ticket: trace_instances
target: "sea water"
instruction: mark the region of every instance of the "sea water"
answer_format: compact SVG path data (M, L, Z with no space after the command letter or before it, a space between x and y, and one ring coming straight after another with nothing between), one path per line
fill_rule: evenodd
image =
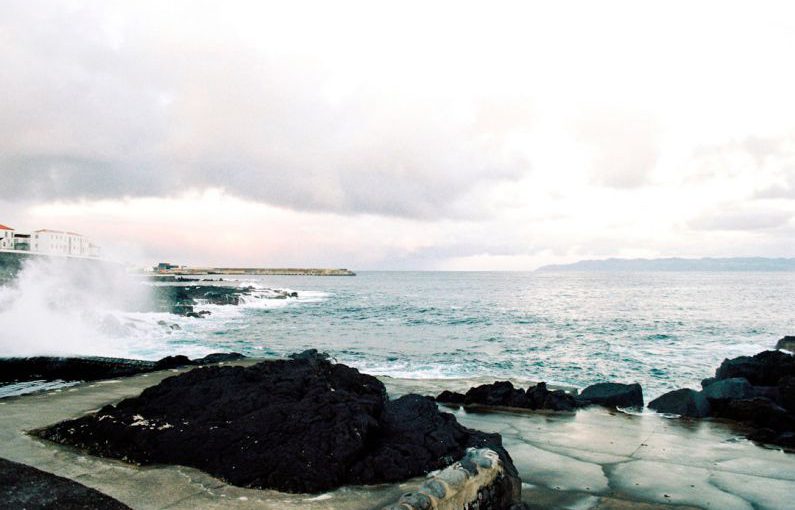
M130 347L129 355L151 358L182 352L193 355L230 350L253 356L280 356L312 347L330 353L335 359L374 374L406 378L461 378L484 377L526 379L580 387L599 381L641 382L648 396L656 396L670 389L686 386L698 388L700 380L711 375L723 359L773 348L778 337L795 332L795 273L594 272L361 272L355 277L240 277L248 285L295 290L300 298L287 300L254 300L245 306L205 306L214 313L207 319L174 318L182 328Z
M423 379L506 379L541 381L580 388L599 381L640 382L648 400L678 386L698 388L701 379L710 376L724 358L750 354L774 347L778 338L795 332L795 273L779 272L556 272L360 272L356 277L266 276L223 277L226 284L251 285L261 289L286 289L298 292L298 299L272 299L251 297L241 306L197 305L213 314L200 320L163 313L128 313L116 310L101 318L102 349L78 354L106 354L151 359L178 354L196 356L219 351L234 351L257 357L279 357L312 347L327 352L339 361L376 375Z

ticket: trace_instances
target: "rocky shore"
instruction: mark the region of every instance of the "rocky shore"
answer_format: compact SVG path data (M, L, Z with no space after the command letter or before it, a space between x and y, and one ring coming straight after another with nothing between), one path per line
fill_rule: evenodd
M702 390L683 388L671 391L651 401L647 407L660 413L689 419L702 418L715 418L734 424L745 431L748 438L761 443L795 449L795 356L786 350L795 344L795 337L787 336L778 341L777 347L785 350L765 351L752 356L744 356L724 360L716 370L715 376L701 380ZM435 397L435 401L446 404L489 409L511 408L529 410L545 410L571 412L592 405L599 405L613 408L642 410L644 403L642 389L638 383L626 384L609 382L597 383L586 388L579 394L573 394L560 390L550 391L545 383L539 383L526 389L516 388L507 380L471 387L466 393L443 391Z
M78 510L130 510L129 507L110 497L76 482L25 465L0 458L0 508L31 510L37 509Z
M523 388L506 381L445 390L432 399L410 391L393 393L383 382L312 350L280 360L247 361L237 354L215 354L194 361L178 355L154 362L100 358L37 358L0 360L0 374L6 379L45 378L97 380L157 372L178 367L184 372L164 379L129 398L99 407L98 411L28 430L33 436L101 458L111 458L142 466L191 466L235 486L300 494L325 494L339 488L393 484L428 475L426 479L389 503L379 498L378 508L418 510L456 508L502 509L523 508L521 500L533 504L526 494L562 504L565 500L543 491L522 489L521 476L558 469L546 462L563 462L575 487L580 479L599 492L600 501L621 501L632 493L632 479L623 474L631 465L637 481L657 470L642 452L665 438L657 454L667 458L666 450L680 448L670 430L657 433L654 428L637 434L637 445L620 445L631 424L627 422L620 433L593 420L599 416L624 416L642 426L648 419L616 413L615 409L643 409L643 392L639 385L607 382L591 385L581 391L554 389L542 383ZM789 352L767 351L754 355L725 360L699 391L686 388L667 393L649 403L650 409L694 423L726 423L758 443L792 448L795 359ZM554 424L538 441L573 441L558 438L572 434L574 447L562 446L547 452L517 441L541 431L545 422ZM612 478L609 486L601 487L595 475L577 471L584 459L603 459L602 471ZM768 500L754 508L786 508L768 502L781 500L790 482L771 480ZM681 502L699 501L699 495L689 495L678 485L665 489ZM595 445L598 453L581 452L576 460L554 460L556 455ZM710 497L722 497L728 508L744 508L723 491ZM660 472L648 480L648 490L667 483ZM766 465L757 459L747 468L733 460L732 469L750 470ZM586 430L570 428L576 416L584 416ZM35 470L18 476L39 480ZM468 412L452 414L443 410L458 408ZM16 488L14 497L23 498L25 491ZM594 436L588 427L605 430ZM743 446L744 455L758 455ZM698 478L700 468L687 475ZM504 413L513 409L523 410L519 414ZM677 458L671 462L697 462ZM24 465L11 471L23 473Z
M701 391L684 388L667 393L649 403L650 408L662 413L674 414L691 418L711 417L735 422L749 429L748 438L759 442L795 449L795 356L784 351L765 351L752 356L744 356L724 360L713 376L703 380ZM778 345L790 337L785 337Z
M151 361L117 358L91 357L49 357L45 356L10 358L0 358L0 384L42 380L47 381L92 381L122 377L127 377L138 374L188 366L198 366L240 359L245 356L238 353L214 353L201 358L191 360L184 356L169 356L156 361Z
M38 437L79 448L94 455L117 458L138 464L172 464L196 467L234 485L273 489L289 492L319 492L346 485L375 484L400 481L443 468L464 457L468 448L487 448L498 455L511 493L499 500L517 503L520 483L508 452L502 447L500 436L463 428L450 413L440 412L432 400L418 395L406 395L390 401L380 380L341 364L331 363L326 357L311 350L287 360L265 361L249 367L229 366L202 367L166 380L135 397L102 408L95 414L57 424L34 432Z
M298 292L275 289L271 289L266 292L251 286L212 285L204 283L200 285L178 285L158 286L154 287L154 295L155 311L167 312L189 317L200 318L210 314L208 310L197 311L196 307L200 305L229 305L236 306L241 304L248 299L290 299L299 297Z

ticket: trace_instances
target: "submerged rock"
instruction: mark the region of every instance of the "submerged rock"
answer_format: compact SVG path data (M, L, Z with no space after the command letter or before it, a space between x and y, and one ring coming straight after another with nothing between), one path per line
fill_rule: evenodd
M578 400L583 403L600 405L610 407L633 408L642 408L644 404L642 388L639 383L627 384L604 382L606 383L599 383L586 387L579 396Z
M81 448L96 455L118 458L141 464L176 464L195 467L236 485L294 492L318 492L350 484L365 484L400 481L448 466L470 447L488 447L498 452L506 465L513 466L498 434L487 434L462 427L450 413L439 412L433 400L411 394L389 401L381 381L342 364L333 364L315 352L304 353L295 359L267 361L249 367L215 366L200 368L168 379L143 391L141 395L101 409L96 414L67 421L36 432L40 437Z
M709 416L710 412L710 405L706 397L699 392L694 390L685 388L671 391L653 400L649 403L648 407L660 413L674 414L686 417L700 418Z
M65 510L130 510L127 506L108 496L74 481L42 471L33 467L0 458L0 507L11 509L38 510L52 509Z

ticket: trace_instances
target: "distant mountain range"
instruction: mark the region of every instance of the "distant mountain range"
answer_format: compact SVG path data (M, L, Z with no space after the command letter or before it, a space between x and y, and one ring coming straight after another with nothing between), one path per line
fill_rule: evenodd
M736 257L738 258L699 258L695 259L681 258L633 259L614 258L599 260L585 260L569 264L541 266L537 271L664 271L795 271L795 258Z

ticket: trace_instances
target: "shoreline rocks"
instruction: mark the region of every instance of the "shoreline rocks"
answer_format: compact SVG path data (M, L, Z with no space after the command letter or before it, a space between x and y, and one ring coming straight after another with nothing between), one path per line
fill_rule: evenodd
M275 289L271 289L272 294L265 297L253 286L210 285L173 285L153 287L155 306L156 311L162 311L193 318L203 318L212 313L206 310L196 311L195 307L203 304L216 305L228 305L237 306L242 304L247 298L252 296L267 299L280 299L299 298L298 292Z
M0 458L0 505L4 508L15 508L29 510L43 510L47 509L70 510L130 510L128 506L98 491L68 479L26 465Z
M660 413L669 414L675 414L686 417L701 418L709 416L711 409L710 404L706 397L700 392L690 389L684 388L669 392L653 400L649 403L648 407Z
M544 382L531 386L526 390L522 388L515 388L510 381L497 381L493 383L481 385L471 388L464 394L448 391L444 391L435 397L436 402L468 406L475 405L490 407L505 407L536 410L573 411L580 405L576 398L562 390L550 391Z
M526 389L515 388L510 381L495 381L497 382L472 387L465 394L444 390L434 398L437 402L454 405L515 408L519 409L560 411L569 412L591 405L599 405L607 407L636 408L643 408L643 394L640 384L600 383L589 386L579 395L572 395L562 390L549 390L543 381Z
M579 401L585 404L601 405L606 407L625 408L643 408L644 403L642 387L638 383L628 384L604 382L592 385L585 388L578 397Z
M776 345L776 349L781 349L786 350L791 352L795 352L795 336L785 336L779 340Z
M141 395L104 407L95 414L63 422L32 433L42 438L80 448L92 454L140 464L177 464L198 468L235 485L293 492L319 492L346 485L396 482L444 468L464 456L467 448L488 448L497 452L506 470L516 472L499 436L468 429L460 425L452 414L439 411L432 399L411 394L390 401L380 380L342 364L332 363L321 354L309 352L288 360L265 361L251 366L214 366L199 368L167 379L143 391Z
M191 360L184 356L170 356L157 361L150 361L119 358L93 357L60 357L42 356L18 358L0 358L0 383L10 383L40 380L91 381L124 377L155 371L190 366L196 366L240 359L246 357L238 353L214 353L202 358Z
M749 439L764 443L795 449L795 355L780 351L764 351L752 356L743 356L724 360L716 370L715 376L702 380L702 390L680 389L669 392L651 402L649 407L659 412L694 418L714 417L736 422L750 428Z

